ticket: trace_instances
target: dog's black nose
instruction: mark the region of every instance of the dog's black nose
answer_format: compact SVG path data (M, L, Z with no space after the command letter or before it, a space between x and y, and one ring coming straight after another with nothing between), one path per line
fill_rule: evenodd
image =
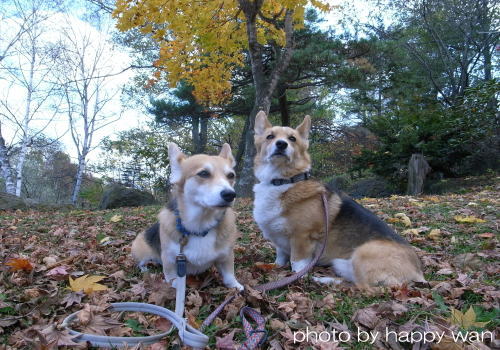
M232 202L236 196L236 194L234 191L230 190L222 190L220 194L223 199L227 202Z
M276 146L278 150L282 150L281 151L286 149L288 145L288 143L282 140L278 140L276 143Z

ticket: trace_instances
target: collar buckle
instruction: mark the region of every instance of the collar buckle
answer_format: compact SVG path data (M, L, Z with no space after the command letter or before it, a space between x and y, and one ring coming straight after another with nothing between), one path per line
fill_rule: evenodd
M309 171L306 171L306 172L296 175L288 179L279 178L273 179L271 180L271 184L275 186L280 186L286 184L291 184L296 183L301 181L305 181L311 178L311 175Z
M272 179L271 182L274 186L278 186L283 185L289 183L290 180L286 179Z

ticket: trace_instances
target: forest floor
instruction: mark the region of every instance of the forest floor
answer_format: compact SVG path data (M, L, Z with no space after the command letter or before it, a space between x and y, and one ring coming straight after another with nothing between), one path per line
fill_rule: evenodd
M262 295L252 291L246 298L240 297L223 311L206 332L210 337L210 349L231 349L245 339L237 312L245 304L257 308L267 317L268 339L264 349L424 349L432 343L432 349L487 349L499 346L499 341L490 339L500 328L499 289L500 272L498 239L500 186L498 182L494 185L471 188L463 193L421 197L395 196L380 199L364 198L358 201L382 218L410 241L421 258L429 287L402 287L365 294L349 283L327 286L318 284L308 277L288 287ZM65 330L58 326L69 313L84 309L75 328L88 332L127 336L148 335L168 330L169 323L153 315L136 313L117 314L107 311L109 303L127 301L147 302L174 309L174 291L162 281L161 269L155 268L144 274L136 268L130 254L130 243L139 232L155 221L159 207L141 207L101 211L72 210L60 211L26 211L0 212L0 349L54 349L61 345L71 349L79 348ZM289 275L289 268L275 268L271 263L274 259L274 250L263 238L252 218L252 202L240 198L235 206L242 235L235 248L237 278L242 283L250 286ZM222 285L216 271L212 270L188 281L186 313L190 323L198 327L208 314L231 292ZM174 335L145 349L179 348L179 340ZM317 267L313 274L332 275L327 269Z

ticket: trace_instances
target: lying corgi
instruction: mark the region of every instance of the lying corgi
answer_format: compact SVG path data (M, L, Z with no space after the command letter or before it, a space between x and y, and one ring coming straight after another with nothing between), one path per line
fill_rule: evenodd
M275 246L277 255L275 263L280 266L286 265L290 260L293 271L299 271L312 260L316 247L323 242L323 209L320 194L326 193L329 203L330 232L325 250L317 264L325 266L331 266L338 275L362 288L369 288L375 286L391 286L414 282L425 282L419 259L411 246L379 218L344 194L332 189L326 188L323 184L309 179L311 160L308 151L308 137L311 124L310 117L306 116L301 124L295 129L287 127L272 126L264 112L258 112L255 123L255 142L257 153L255 158L254 171L259 183L255 185L254 217L265 238ZM337 283L339 279L327 278L315 278L318 282Z
M238 233L235 222L235 215L231 207L236 195L233 188L235 179L234 167L235 163L229 144L224 144L218 156L198 155L186 157L175 143L170 143L168 150L171 170L170 181L173 185L171 203L158 214L158 222L137 236L132 245L132 254L142 271L148 262L162 263L165 280L175 285L173 280L177 277L176 258L180 251L181 242L185 244L182 251L187 261L187 274L197 274L203 272L215 264L226 286L242 290L243 286L236 280L234 273L234 256L233 249Z

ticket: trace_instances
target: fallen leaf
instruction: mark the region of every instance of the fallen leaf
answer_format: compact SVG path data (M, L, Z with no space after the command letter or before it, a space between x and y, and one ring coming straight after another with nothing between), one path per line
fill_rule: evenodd
M159 317L154 323L155 327L160 330L165 332L170 330L172 327L172 323L168 320L162 317Z
M487 239L495 237L495 234L491 232L486 232L488 233L484 233L476 235L478 237Z
M134 295L140 296L142 299L146 295L146 291L147 292L143 281L138 283L131 286L130 290L133 294Z
M270 322L270 328L275 331L277 331L285 329L286 326L285 323L275 318L272 318Z
M296 307L296 305L294 301L290 301L286 302L283 302L279 303L278 308L279 309L283 310L286 313L290 313L294 311Z
M115 215L110 218L110 222L115 222L113 223L120 222L122 219L122 215L119 215L117 214Z
M88 295L96 291L101 291L106 290L109 288L101 284L96 283L107 277L103 276L85 275L73 280L69 275L69 282L70 286L69 289L75 292L83 291L84 293Z
M119 270L115 272L112 274L108 276L118 280L124 280L126 278L125 273L125 271L121 270Z
M428 237L433 240L437 240L441 238L442 237L441 230L439 229L433 229L429 232Z
M45 336L48 343L56 345L57 347L64 346L68 346L73 348L76 347L85 347L87 345L80 343L72 341L78 337L78 335L70 335L66 329L62 330L57 329L57 327L53 324L48 326L40 332Z
M196 318L195 316L188 312L185 312L186 316L188 323L188 324L197 329L199 329L201 324L200 323Z
M88 304L85 304L84 309L80 311L77 315L78 321L83 333L86 333L102 335L107 335L106 331L116 328L122 325L122 323L114 319L97 314L95 314L95 311L102 311L100 307Z
M438 343L434 344L431 344L431 349L434 350L463 350L464 348L463 344L460 342L456 342L452 337L448 336L444 336L442 340Z
M484 264L480 258L475 254L471 253L463 253L465 254L460 254L454 257L451 261L453 265L454 266L460 269L467 270L475 271L476 270L480 270L483 268Z
M67 270L68 267L66 266L59 266L49 270L46 274L47 276L60 277L64 277L68 275L69 273Z
M374 329L381 319L380 318L377 314L377 312L371 307L370 307L362 309L358 309L352 317L352 320L370 329Z
M267 263L260 262L256 262L254 265L257 269L264 271L270 271L276 268L277 267L276 264L272 263L271 264Z
M451 315L448 320L449 322L458 326L466 330L472 327L484 327L488 322L476 322L476 315L474 310L471 305L468 311L464 313L459 310L454 309L456 308L451 308Z
M469 216L464 216L456 215L458 216L454 216L454 220L459 223L484 223L487 221L471 215Z
M437 274L442 275L452 275L454 272L454 270L450 268L443 268L439 270L435 273Z
M11 271L23 271L30 272L33 270L33 266L30 262L29 260L22 258L14 258L10 260L4 265L11 267L10 268Z
M42 259L43 263L48 266L55 264L57 261L57 257L53 256L47 256Z
M234 328L230 333L223 337L216 337L216 349L225 350L232 350L236 349L236 346L233 340L234 334L236 330Z
M61 304L65 304L65 307L69 307L73 305L74 304L80 304L82 299L84 295L84 293L80 291L81 292L73 292L69 293L62 299Z
M200 288L202 281L195 275L188 275L186 278L186 284L189 288L198 289Z
M411 225L411 221L407 215L403 213L397 213L393 216L396 218L407 227L410 227Z
M418 235L418 234L423 231L421 231L417 229L407 229L402 232L403 235Z

